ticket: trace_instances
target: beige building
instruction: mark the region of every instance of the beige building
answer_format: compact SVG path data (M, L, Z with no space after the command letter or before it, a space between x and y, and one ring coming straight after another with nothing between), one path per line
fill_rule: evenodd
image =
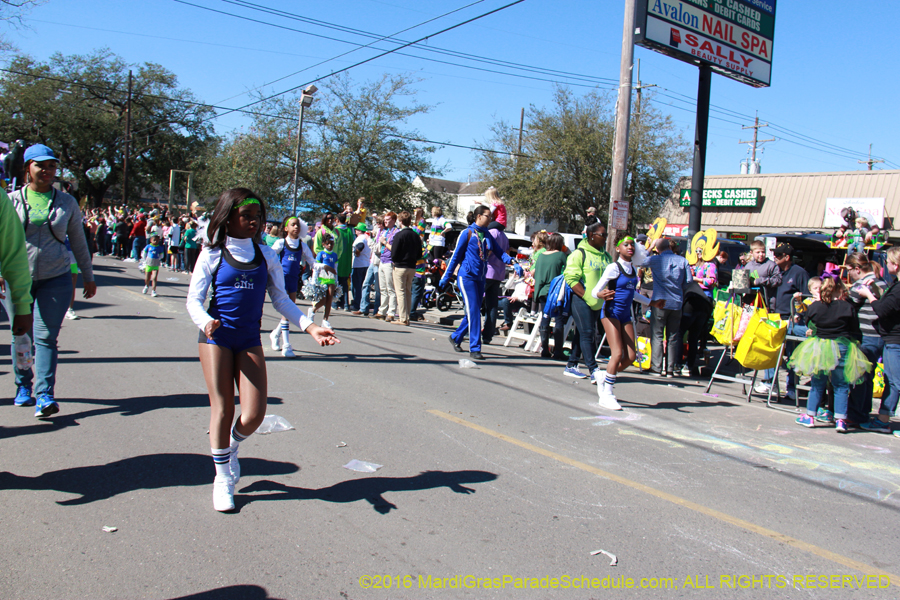
M472 211L476 206L484 200L483 191L489 186L483 182L458 182L434 178L417 176L413 182L414 186L423 191L431 191L443 195L451 208L444 214L447 218L459 220L464 223L468 212ZM523 236L530 236L533 232L542 230L556 231L559 223L555 220L545 221L539 218L518 214L511 210L508 216L510 221L507 226L507 233L513 232Z
M756 235L786 231L813 230L830 233L840 224L840 209L849 205L886 230L894 229L894 220L900 216L900 170L882 170L824 173L761 174L707 176L704 180L704 205L702 217L702 229L714 228L721 234L735 239L752 240ZM690 193L691 177L681 179L660 213L670 224L666 235L675 235L688 224L689 210L684 195ZM890 233L894 242L900 241L900 231Z

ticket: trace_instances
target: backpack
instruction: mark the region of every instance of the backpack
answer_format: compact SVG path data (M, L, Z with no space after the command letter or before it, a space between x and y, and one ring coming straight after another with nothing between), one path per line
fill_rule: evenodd
M544 318L549 319L556 317L562 319L567 319L571 312L572 288L565 282L564 274L560 274L552 279L548 291L547 298L543 312ZM583 257L583 262L587 258L583 247L576 250L581 252Z

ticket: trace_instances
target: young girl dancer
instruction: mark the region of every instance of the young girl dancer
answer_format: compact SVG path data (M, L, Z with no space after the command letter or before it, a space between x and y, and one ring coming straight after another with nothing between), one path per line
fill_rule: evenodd
M150 243L142 250L142 257L145 261L145 285L141 293L145 294L152 288L151 294L154 298L158 296L157 289L159 270L165 255L164 247L160 244L160 237L158 233L154 232L150 237Z
M282 230L285 237L279 239L272 244L272 250L280 259L284 277L285 289L292 302L296 302L300 281L302 263L306 262L311 268L314 263L310 249L302 240L306 237L308 230L307 223L296 217L289 217L285 222ZM290 358L296 357L289 340L289 321L282 316L279 326L270 333L270 338L272 350L281 350L283 356Z
M336 252L334 252L334 239L331 235L326 233L322 238L323 250L319 252L316 258L316 267L318 271L318 281L322 284L326 286L325 296L320 300L310 309L309 318L313 319L316 311L323 306L325 307L323 323L323 327L330 329L331 327L328 319L330 315L337 281L337 265L338 257Z
M815 333L795 349L788 364L798 375L812 375L812 381L807 403L807 413L797 418L796 423L805 427L815 427L817 410L824 397L829 376L834 390L834 412L837 433L846 433L851 425L847 420L849 392L849 386L859 384L873 367L860 348L861 332L855 308L848 302L838 297L843 286L831 278L824 278L820 290L820 301L812 303L808 311L808 321Z
M635 240L628 235L617 243L618 260L608 266L592 292L593 297L605 300L601 310L601 320L611 351L604 383L598 386L599 403L601 407L613 410L622 410L613 392L617 374L634 362L636 356L635 335L631 311L633 301L637 300L643 304L662 308L665 300L659 300L653 303L647 298L636 292L637 274L632 262L635 251Z
M187 299L187 307L192 319L201 330L199 341L199 355L210 397L211 415L209 431L212 454L216 469L213 493L214 508L219 511L234 510L234 487L240 477L237 445L256 430L264 418L267 402L267 376L260 338L260 321L267 290L276 309L323 346L339 343L333 332L313 325L284 292L283 270L272 249L258 243L261 224L265 219L265 207L252 191L244 188L226 190L219 198L208 227L210 245L202 250L192 277ZM234 426L234 386L237 380L242 414ZM202 305L211 286L212 292L208 311Z

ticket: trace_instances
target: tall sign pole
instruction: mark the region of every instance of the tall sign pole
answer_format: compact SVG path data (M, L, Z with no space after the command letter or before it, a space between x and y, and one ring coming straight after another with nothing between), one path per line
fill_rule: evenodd
M625 9L623 30L622 53L620 68L620 81L617 101L613 164L608 228L607 251L612 255L615 247L618 228L627 227L627 219L628 209L625 205L625 186L627 174L628 148L631 107L632 77L634 46L635 0L625 0ZM625 213L625 223L621 218L623 209Z
M699 70L698 92L691 187L691 198L689 212L688 240L692 238L701 229L702 207L706 154L711 78L712 74L709 66L701 63Z
M754 87L769 87L771 80L776 4L776 0L704 0L700 2L680 2L676 5L650 0L637 0L636 26L634 36L635 43L698 67L699 75L696 122L693 156L693 164L689 211L689 238L701 230L701 224L711 77L712 71Z

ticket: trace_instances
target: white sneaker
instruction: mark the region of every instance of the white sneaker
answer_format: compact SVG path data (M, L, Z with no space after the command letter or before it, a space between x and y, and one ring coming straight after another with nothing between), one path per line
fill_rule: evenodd
M322 323L322 327L326 328L327 329L332 329L330 322L327 320L323 320Z
M310 307L308 311L308 315L307 315L309 319L314 321L314 315L315 313L313 307Z
M622 409L621 405L617 402L617 398L612 394L606 392L606 390L601 388L602 389L598 389L599 405L602 408L617 411L621 411Z
M213 498L214 510L224 512L234 510L234 482L232 478L228 476L217 475L214 481Z
M69 308L65 314L65 318L71 320L77 320L81 318L76 314L72 308Z
M147 294L149 290L149 287L145 285L142 290L142 294Z
M686 365L685 365L680 372L681 376L684 377L690 377L690 368Z
M239 482L241 473L238 457L239 446L231 447L231 451L229 465L231 473L232 482L232 486L236 486Z
M770 390L770 385L763 382L757 382L754 386L754 392L760 394L768 394Z
M280 326L272 331L269 336L271 343L271 348L273 351L277 351L281 350L281 346L280 342L281 336L281 330Z
M151 296L154 297L158 297L158 294L156 290L154 290L151 292Z
M296 355L293 351L292 346L289 344L283 347L281 351L282 352L282 356L289 358L294 358L297 356Z

